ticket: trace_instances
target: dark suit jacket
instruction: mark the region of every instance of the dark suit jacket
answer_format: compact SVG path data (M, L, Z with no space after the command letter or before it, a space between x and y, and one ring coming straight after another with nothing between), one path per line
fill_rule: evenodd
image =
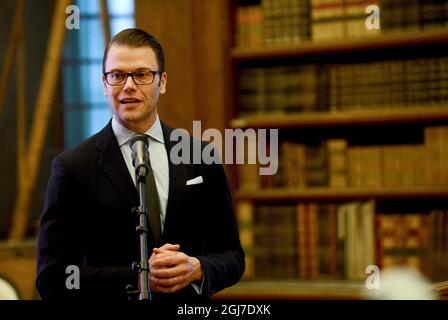
M105 299L126 299L126 285L131 284L137 288L137 274L131 270L131 262L140 260L138 236L135 230L137 218L132 216L131 208L138 206L138 195L109 122L104 129L75 148L61 153L53 161L39 233L36 284L43 299L80 298ZM172 298L189 299L208 298L214 293L239 281L244 271L244 253L241 246L230 194L223 166L218 164L208 165L181 164L176 166L169 161L169 192L162 243L180 244L180 251L199 259L205 272L205 280L201 297L189 286L176 294L153 294L155 299ZM80 290L66 288L67 265L77 265L80 269ZM161 123L169 159L170 150L177 142L170 141L171 128ZM186 181L202 175L204 183L186 187ZM150 248L154 247L154 240L149 236Z

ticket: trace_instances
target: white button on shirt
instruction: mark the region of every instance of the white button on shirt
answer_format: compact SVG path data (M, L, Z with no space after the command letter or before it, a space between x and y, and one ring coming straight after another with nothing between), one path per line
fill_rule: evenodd
M161 207L161 217L160 217L162 232L163 232L169 189L169 170L168 159L161 125L158 115L157 118L153 125L144 133L149 136L149 145L148 149L151 166L153 170ZM112 128L134 184L136 184L135 174L135 170L132 164L132 160L130 144L130 139L135 133L122 125L116 118L114 113L112 120Z

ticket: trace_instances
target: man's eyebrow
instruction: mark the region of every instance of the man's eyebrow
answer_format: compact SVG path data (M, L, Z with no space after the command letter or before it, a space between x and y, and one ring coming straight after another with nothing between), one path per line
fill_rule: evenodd
M143 71L154 71L150 68L144 67L140 68L138 68L134 70L134 72Z
M123 70L119 69L112 69L107 72L125 72Z
M156 71L146 67L140 67L142 68L138 68L131 70L133 71L125 71L122 69L112 69L107 72L131 72L148 71Z

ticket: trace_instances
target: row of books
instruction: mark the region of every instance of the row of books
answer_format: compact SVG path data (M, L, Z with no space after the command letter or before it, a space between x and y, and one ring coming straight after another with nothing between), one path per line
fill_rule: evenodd
M325 140L318 145L308 145L287 141L281 142L279 148L279 165L277 173L271 176L259 176L259 166L255 164L243 164L238 166L239 174L239 187L241 191L247 191L251 192L267 188L308 188L319 187L342 188L368 188L426 186L448 186L448 126L429 126L424 129L424 142L420 144L350 146L346 138L334 138Z
M268 113L286 113L299 112L378 109L398 107L433 106L448 105L448 57L436 57L416 59L344 64L312 65L287 66L258 68L245 68L240 70L239 77L239 91L238 95L240 116Z
M326 99L326 95L316 93L326 91L327 83L324 71L320 71L321 67L314 65L302 65L299 66L241 69L239 77L239 108L241 116L263 113L269 113L286 112L284 113L315 111L318 110L324 111L328 109Z
M393 106L413 106L446 104L448 100L448 57L441 57L437 58L428 58L355 64L348 64L332 65L329 69L329 110L335 110L363 109Z
M443 261L448 255L443 253L447 248L443 241L446 241L446 237L440 229L441 226L446 228L447 212L442 210L434 210L429 214L418 213L406 214L400 214L396 213L388 214L378 214L376 219L378 264L381 268L387 268L401 265L405 265L421 271L426 275L437 281L443 277L445 272L440 268Z
M310 4L309 0L262 0L261 4L263 15L263 33L264 43L267 45L277 45L295 43L299 43L310 39L310 24L309 22Z
M397 32L423 30L445 27L448 23L448 1L432 0L381 0L381 19L382 29L387 30L390 32Z
M448 265L448 211L436 209L430 212L394 213L386 213L376 212L374 201L357 201L344 203L306 203L278 205L255 205L249 202L240 202L238 213L241 239L246 255L246 279L331 279L362 280L367 278L366 269L368 265L375 265L382 269L395 266L408 266L416 269L436 281L445 278Z
M259 5L247 5L237 7L235 15L236 25L236 45L239 47L254 47L266 45L273 45L297 43L310 40L310 0L262 0Z
M314 41L331 40L349 38L357 38L369 36L375 36L381 33L380 14L374 19L377 21L370 21L374 18L370 18L368 24L373 26L366 27L366 21L371 13L366 13L366 8L371 5L379 7L378 1L366 0L311 0L311 17L312 39Z
M259 4L238 6L235 13L236 29L236 46L241 47L251 47L267 45L280 45L295 44L310 40L315 41L365 37L396 32L423 30L434 28L445 28L448 24L448 6L446 1L432 0L427 1L416 0L281 0L261 0ZM372 15L373 11L365 9L373 5L377 11L378 15Z

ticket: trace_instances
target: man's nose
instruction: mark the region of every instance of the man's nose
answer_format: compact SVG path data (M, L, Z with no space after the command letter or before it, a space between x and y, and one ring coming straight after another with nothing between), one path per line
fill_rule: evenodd
M124 85L124 89L125 91L128 90L134 90L136 89L136 85L134 81L132 76L128 75L126 79L126 81Z

